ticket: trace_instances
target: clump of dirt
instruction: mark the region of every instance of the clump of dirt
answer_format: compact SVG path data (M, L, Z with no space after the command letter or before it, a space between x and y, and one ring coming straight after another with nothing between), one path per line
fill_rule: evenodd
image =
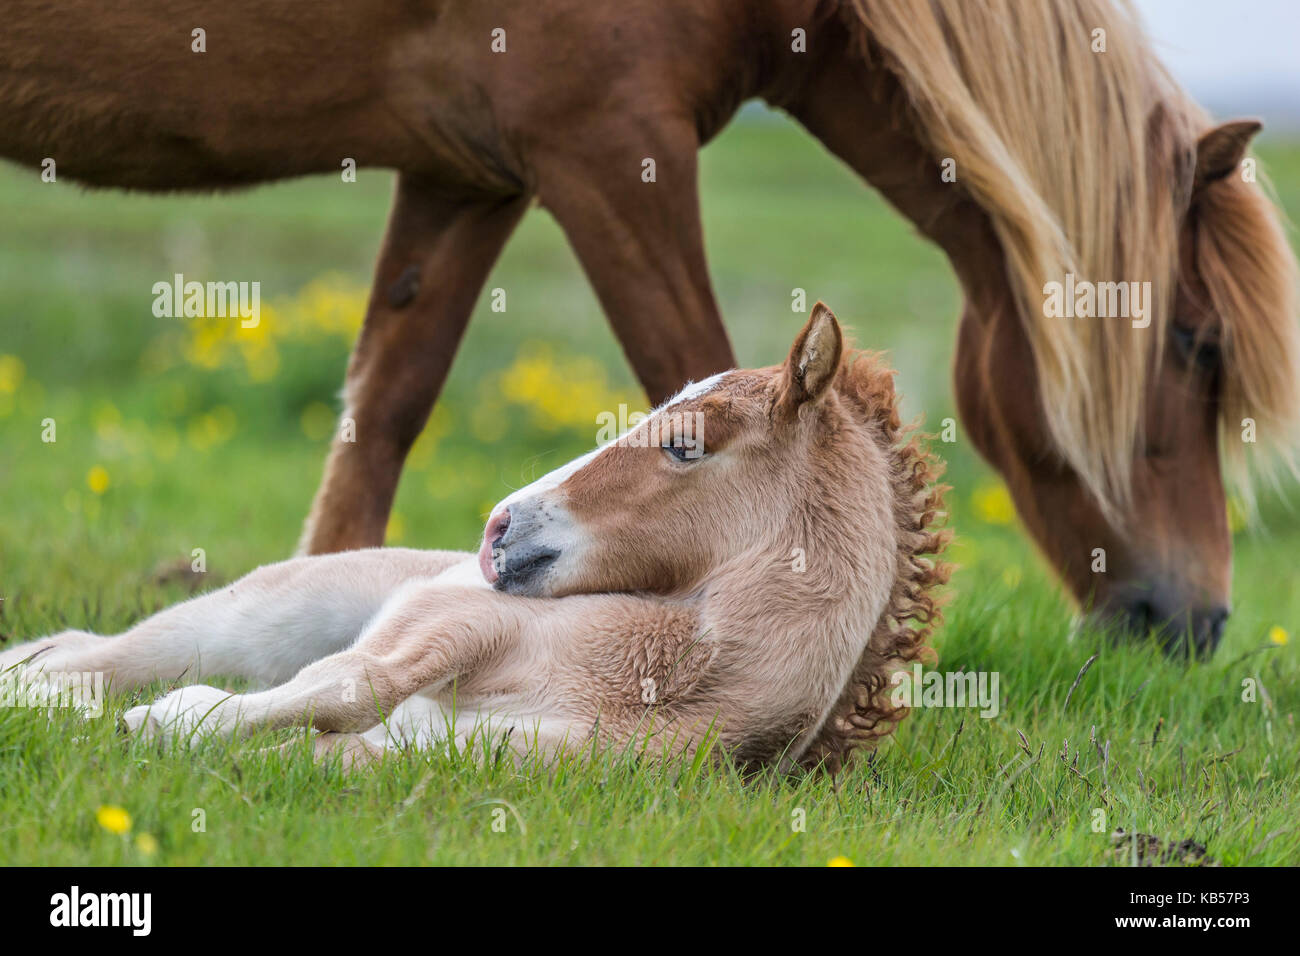
M1121 863L1130 863L1135 855L1138 866L1168 865L1177 864L1188 866L1219 867L1220 863L1208 855L1206 847L1190 838L1178 842L1166 841L1152 834L1130 833L1119 827L1111 835L1113 847L1112 852Z
M160 586L179 584L191 593L221 585L225 582L222 576L210 571L195 571L189 557L160 562L151 572L150 579L153 584Z

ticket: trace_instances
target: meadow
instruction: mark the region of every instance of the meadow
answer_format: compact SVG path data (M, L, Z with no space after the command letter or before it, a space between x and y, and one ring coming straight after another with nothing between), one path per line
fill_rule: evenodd
M115 717L145 695L114 694L104 718L0 707L0 864L964 864L968 865L1133 864L1135 855L1111 844L1115 828L1197 843L1223 865L1300 864L1300 641L1300 521L1288 503L1296 489L1265 494L1253 527L1236 510L1234 613L1213 660L1174 664L1148 645L1116 646L1074 624L1074 611L1018 526L1005 490L957 429L957 440L937 447L947 463L955 572L946 623L935 639L942 669L999 673L1002 708L992 720L971 709L918 709L877 753L838 775L748 779L704 761L648 767L623 758L523 768L462 753L400 752L362 775L312 763L303 749L259 754L259 740L162 749L118 736ZM222 196L152 197L92 192L6 165L0 179L0 641L15 642L72 627L113 634L155 610L293 552L328 446L348 351L359 325L391 191L390 174L363 170L356 184L328 176ZM949 368L960 295L944 259L873 193L788 122L761 116L735 124L701 154L705 229L712 275L742 365L779 362L804 317L791 311L792 289L827 300L861 345L890 350L908 413L935 429L954 412ZM508 492L593 446L599 412L646 404L560 231L544 211L531 211L487 284L506 291L505 313L482 296L442 398L410 458L387 535L390 545L475 549L488 508ZM262 321L254 330L226 320L156 318L151 287L173 277L261 281ZM1260 152L1292 217L1300 212L1300 145L1266 141ZM198 548L207 571L190 574Z

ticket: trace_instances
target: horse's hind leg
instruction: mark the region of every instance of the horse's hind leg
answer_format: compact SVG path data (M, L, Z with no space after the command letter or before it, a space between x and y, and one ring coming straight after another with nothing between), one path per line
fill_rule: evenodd
M735 359L712 292L705 257L697 191L697 137L693 124L647 118L645 122L601 131L601 136L570 135L563 141L581 147L569 151L562 145L539 162L539 197L562 226L595 289L617 337L652 403L658 404L689 382L735 367ZM655 182L642 182L643 158L655 160Z
M265 685L284 681L308 664L350 646L393 592L411 579L432 578L465 555L449 552L421 552L402 549L381 549L311 558L300 558L260 568L234 583L159 612L120 635L108 637L75 630L32 642L0 653L0 672L30 662L30 668L41 672L100 673L116 690L138 687L156 680L192 680L211 674L240 677Z
M365 321L348 367L343 418L352 420L350 429L339 428L299 548L300 553L315 554L382 545L393 497L407 453L423 427L442 386L483 282L528 204L528 196L472 201L450 200L434 186L404 174L399 177L394 205L377 267Z

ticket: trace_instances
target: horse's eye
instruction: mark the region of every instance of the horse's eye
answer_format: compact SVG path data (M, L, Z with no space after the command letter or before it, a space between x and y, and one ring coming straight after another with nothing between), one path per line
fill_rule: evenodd
M1222 359L1221 346L1211 343L1203 343L1197 349L1194 361L1198 367L1208 371L1216 370L1220 366Z
M1171 327L1171 332L1175 346L1184 359L1203 371L1213 371L1220 366L1222 359L1221 346L1216 343L1199 336L1195 330L1174 323Z
M682 443L670 443L663 446L665 453L675 460L682 463L691 463L699 460L704 456L703 448L697 444L689 445Z

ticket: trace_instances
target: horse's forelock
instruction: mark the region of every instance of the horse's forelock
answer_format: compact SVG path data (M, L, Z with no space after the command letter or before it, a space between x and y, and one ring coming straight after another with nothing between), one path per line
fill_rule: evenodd
M1251 500L1242 430L1248 418L1255 423L1256 443L1268 453L1257 464L1262 471L1279 461L1296 470L1295 449L1300 423L1300 312L1300 275L1275 206L1258 186L1233 177L1208 186L1197 200L1197 268L1213 309L1222 321L1224 375L1221 407L1222 447L1232 474L1247 499Z

